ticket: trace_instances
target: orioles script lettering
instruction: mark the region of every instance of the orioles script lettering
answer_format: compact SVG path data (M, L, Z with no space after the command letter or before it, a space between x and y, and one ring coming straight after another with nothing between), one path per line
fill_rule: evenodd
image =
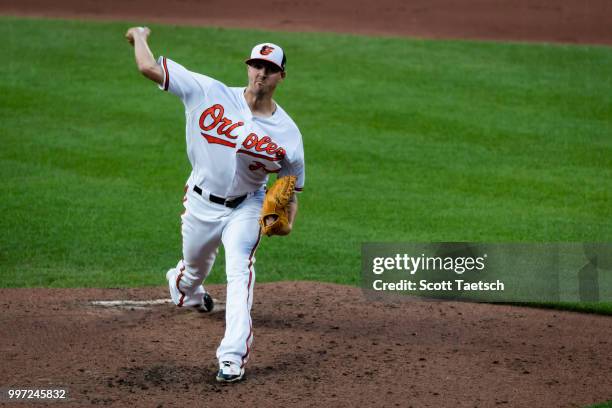
M232 132L245 124L241 121L235 123L230 119L224 116L225 110L221 104L216 104L204 110L200 116L199 123L200 129L202 130L201 134L210 144L218 144L234 148L237 144L231 140L238 139L238 135ZM245 152L252 149L257 152L264 153L273 157L267 157L264 155L257 155L257 157L264 158L275 161L280 160L284 157L286 153L285 149L273 142L270 136L259 137L256 133L250 133L245 139L242 144L243 149L238 152ZM211 134L213 129L217 136Z

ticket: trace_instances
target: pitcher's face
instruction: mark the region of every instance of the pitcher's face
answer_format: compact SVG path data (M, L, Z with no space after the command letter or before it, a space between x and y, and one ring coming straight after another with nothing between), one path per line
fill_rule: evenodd
M266 61L260 60L253 60L248 63L248 73L249 87L259 93L272 93L276 87L285 77L285 73L276 65Z

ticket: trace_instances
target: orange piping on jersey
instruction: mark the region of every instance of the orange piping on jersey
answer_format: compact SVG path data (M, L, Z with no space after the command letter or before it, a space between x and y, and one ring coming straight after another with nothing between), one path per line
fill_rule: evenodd
M167 67L166 58L165 56L163 59L163 67L166 75L165 78L164 87L164 91L168 91L169 85L169 72Z

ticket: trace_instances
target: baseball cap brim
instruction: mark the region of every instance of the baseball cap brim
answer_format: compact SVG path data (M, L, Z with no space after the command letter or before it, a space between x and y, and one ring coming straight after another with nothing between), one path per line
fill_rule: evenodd
M244 63L249 64L250 62L257 61L264 61L272 64L279 68L282 71L286 70L280 65L274 61L269 59L263 58L250 58L244 61L246 62Z

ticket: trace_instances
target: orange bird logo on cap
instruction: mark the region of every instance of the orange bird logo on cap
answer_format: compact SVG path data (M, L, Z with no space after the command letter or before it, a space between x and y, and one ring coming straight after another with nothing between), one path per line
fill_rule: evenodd
M274 47L271 47L267 45L263 45L260 51L261 56L262 55L267 55L271 54L274 49Z

